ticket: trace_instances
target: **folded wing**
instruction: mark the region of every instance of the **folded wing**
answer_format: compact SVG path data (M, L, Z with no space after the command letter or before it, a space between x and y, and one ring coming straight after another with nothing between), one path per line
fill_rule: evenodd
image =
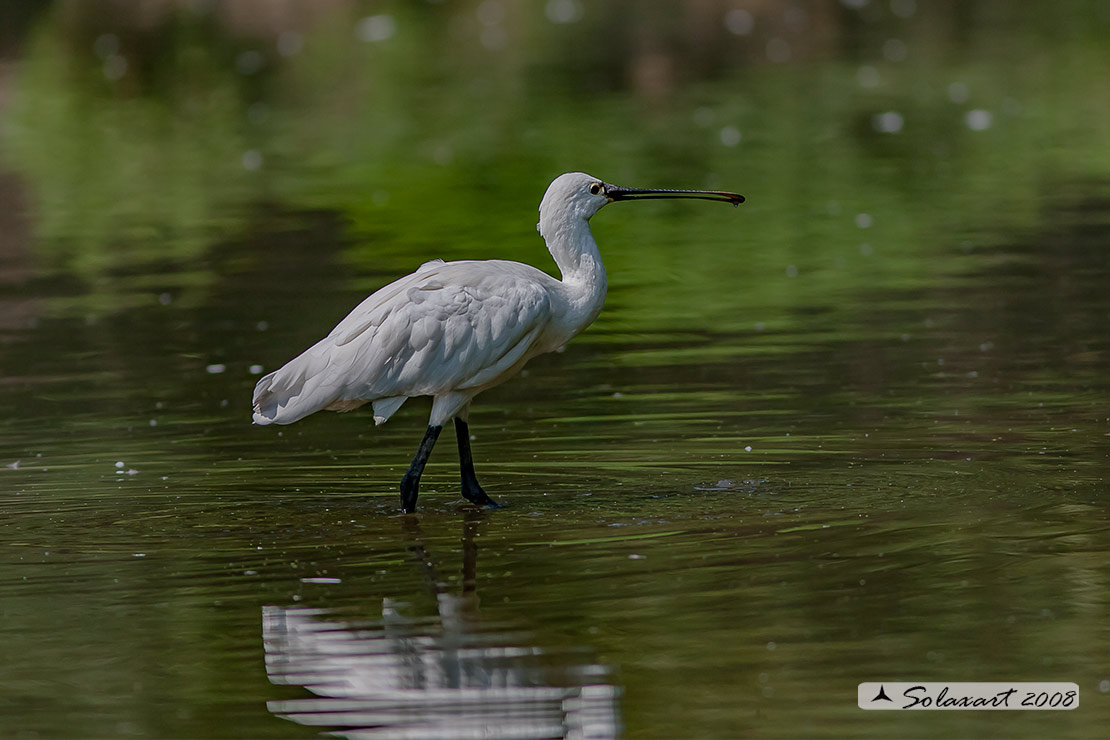
M291 423L322 409L349 410L374 401L375 420L382 424L408 397L456 392L474 394L509 377L533 354L550 318L550 302L545 280L554 280L534 268L499 261L443 263L436 261L374 293L359 305L322 340L277 371L261 378L254 391L254 423Z

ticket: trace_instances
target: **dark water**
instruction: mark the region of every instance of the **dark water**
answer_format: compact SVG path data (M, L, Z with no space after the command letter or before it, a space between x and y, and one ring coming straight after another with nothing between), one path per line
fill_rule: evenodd
M584 4L322 5L263 13L259 4L108 6L12 3L0 49L0 645L0 735L16 737L474 737L1102 737L1110 723L1110 291L1110 139L1103 4L905 3L645 4L638 12ZM632 186L729 187L750 198L739 210L703 203L614 204L593 220L611 278L603 316L564 352L534 359L524 376L479 397L471 417L478 474L506 510L476 513L458 499L454 451L444 442L426 472L418 519L399 516L397 485L424 430L428 403L414 400L381 429L364 413L317 415L288 428L249 425L252 384L319 337L367 293L433 257L503 257L552 267L532 226L546 182L570 168ZM1076 681L1081 705L1073 712L868 713L855 707L856 684L876 680Z

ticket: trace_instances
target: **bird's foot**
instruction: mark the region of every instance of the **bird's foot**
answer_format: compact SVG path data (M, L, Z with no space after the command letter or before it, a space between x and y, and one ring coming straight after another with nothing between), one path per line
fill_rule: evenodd
M476 484L472 486L464 486L462 492L464 498L477 506L492 509L496 509L503 508L503 506L491 498L480 486Z

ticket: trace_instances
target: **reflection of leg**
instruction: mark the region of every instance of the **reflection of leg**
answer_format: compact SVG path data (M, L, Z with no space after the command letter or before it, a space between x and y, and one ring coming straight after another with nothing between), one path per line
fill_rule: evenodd
M477 585L476 581L478 548L476 539L480 523L484 520L485 513L480 510L467 510L464 514L463 537L462 541L463 551L463 579L462 588L464 595L476 592Z
M487 495L478 482L474 469L470 444L469 428L466 421L456 417L454 421L459 450L462 494L466 499L479 506L498 507L497 503Z
M402 530L405 538L408 542L406 549L412 558L420 567L424 575L424 584L434 596L438 597L444 589L445 584L440 578L435 563L431 558L425 545L423 533L418 518L414 517L403 517L402 522Z
M462 591L456 596L440 595L440 612L445 629L445 637L453 632L464 634L472 631L474 625L480 623L479 598L477 591L477 567L478 547L477 538L479 527L486 515L485 510L467 509L463 513L462 550Z
M419 481L430 454L442 429L442 426L429 426L409 469L401 481L401 496L403 513L413 513L416 509L416 503L419 491Z

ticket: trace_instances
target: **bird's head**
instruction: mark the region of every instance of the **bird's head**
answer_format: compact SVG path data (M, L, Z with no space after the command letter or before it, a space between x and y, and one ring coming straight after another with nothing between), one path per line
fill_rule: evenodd
M548 236L548 228L577 220L587 221L608 203L621 200L675 198L689 198L721 201L738 205L745 201L744 196L730 192L718 191L645 189L627 188L609 184L588 174L578 172L561 174L551 182L541 202L539 210L540 220L537 227L541 234Z

